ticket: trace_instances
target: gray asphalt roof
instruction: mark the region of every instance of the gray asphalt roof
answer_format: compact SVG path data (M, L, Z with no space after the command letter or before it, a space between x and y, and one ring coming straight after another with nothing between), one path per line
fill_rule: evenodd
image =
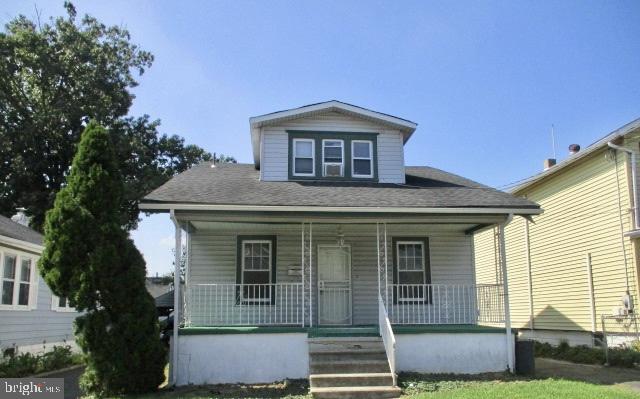
M33 244L42 245L43 241L43 236L39 233L32 229L28 227L15 222L8 218L0 215L0 235L23 241L25 241Z
M254 168L253 164L219 164L213 169L210 163L202 163L176 176L143 199L144 204L157 202L229 205L297 206L384 207L469 207L492 208L519 208L538 209L538 205L523 198L519 198L453 174L429 167L406 167L406 184L392 184L357 182L286 181L276 182L259 181L259 171Z

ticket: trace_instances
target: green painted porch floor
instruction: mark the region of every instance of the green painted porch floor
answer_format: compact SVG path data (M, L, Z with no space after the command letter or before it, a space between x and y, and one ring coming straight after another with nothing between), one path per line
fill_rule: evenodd
M367 325L365 326L325 327L314 327L310 328L279 326L221 326L183 327L179 329L180 335L239 334L284 333L302 333L306 332L310 338L329 337L356 337L379 336L378 329L376 325ZM393 330L395 334L412 334L445 333L453 334L458 333L505 333L505 328L475 325L394 325Z

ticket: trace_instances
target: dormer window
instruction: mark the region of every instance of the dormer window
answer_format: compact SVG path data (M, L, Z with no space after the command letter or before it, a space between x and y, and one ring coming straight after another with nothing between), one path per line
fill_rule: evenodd
M372 141L356 140L352 140L352 175L356 178L373 178L373 145Z
M321 132L288 130L288 179L293 180L358 181L378 181L378 154L377 150L378 134L366 132Z
M293 176L303 176L310 177L315 176L315 163L314 159L315 147L315 143L313 139L294 139L293 142Z
M323 148L323 176L328 177L344 177L344 140L322 140Z

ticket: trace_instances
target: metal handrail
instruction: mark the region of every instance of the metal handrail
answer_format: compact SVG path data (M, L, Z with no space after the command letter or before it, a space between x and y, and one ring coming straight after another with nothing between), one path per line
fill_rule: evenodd
M378 316L379 332L383 341L389 365L393 380L393 385L397 386L396 361L396 342L391 323L388 316L384 302L381 295L378 293L378 301L379 307Z

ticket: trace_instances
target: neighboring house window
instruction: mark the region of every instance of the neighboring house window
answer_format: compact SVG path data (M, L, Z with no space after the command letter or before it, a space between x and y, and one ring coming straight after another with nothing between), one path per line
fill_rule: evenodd
M32 260L24 257L21 261L21 268L19 288L18 295L18 305L24 306L28 306L29 302L32 270L33 264Z
M0 304L5 308L21 310L30 306L34 296L34 286L33 282L34 276L34 262L32 258L28 257L5 253L2 259L2 283L0 286Z
M55 295L52 295L52 310L62 312L76 312L75 308L71 306L69 300L65 297L59 297Z
M274 236L238 236L238 265L237 282L239 285L239 299L242 304L275 304L275 298L274 285L275 281L276 239Z
M393 240L395 260L394 265L394 284L397 284L394 293L394 300L398 303L430 302L431 295L429 285L431 280L429 260L428 243L427 238L397 238Z
M17 256L13 255L5 254L4 259L3 269L2 294L2 305L14 305L14 292L16 276L16 270Z
M310 139L293 139L293 174L296 176L315 176L315 158L314 160L315 147L314 140Z
M323 150L322 154L323 160L323 176L328 177L340 177L344 176L344 140L332 140L326 139L322 140Z
M359 178L373 178L373 143L370 141L352 140L352 176Z

